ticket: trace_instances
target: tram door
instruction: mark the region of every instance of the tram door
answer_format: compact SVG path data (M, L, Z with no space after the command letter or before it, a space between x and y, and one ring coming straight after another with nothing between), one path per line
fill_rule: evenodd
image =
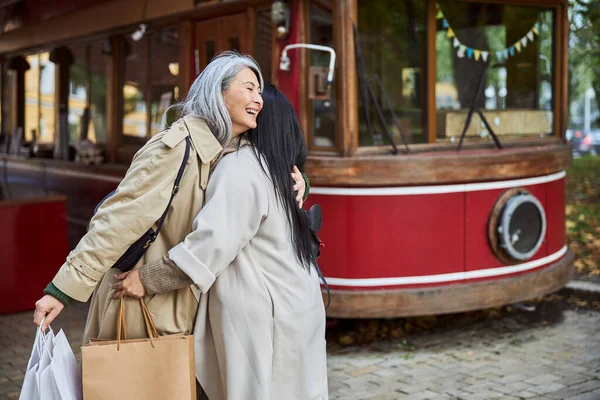
M198 65L197 72L201 72L216 54L226 50L236 50L242 53L252 53L253 45L248 29L250 28L247 22L248 18L246 12L233 15L206 20L196 22L194 27L195 35L195 44L196 48L193 56L195 60L194 65Z

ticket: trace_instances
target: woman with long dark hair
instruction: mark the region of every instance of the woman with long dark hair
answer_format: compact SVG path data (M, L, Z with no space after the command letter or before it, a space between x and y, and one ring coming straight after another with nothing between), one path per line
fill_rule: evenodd
M196 371L198 380L209 400L327 399L325 332L325 311L314 256L311 250L311 235L306 217L296 203L289 169L295 163L302 171L306 158L306 145L294 109L284 96L270 85L262 93L264 104L257 121L257 128L240 138L238 151L225 156L216 167L208 187L206 204L194 221L193 232L158 262L142 266L139 273L141 280L135 281L128 278L115 284L116 296L125 295L134 297L161 292L196 283L202 292L195 330Z

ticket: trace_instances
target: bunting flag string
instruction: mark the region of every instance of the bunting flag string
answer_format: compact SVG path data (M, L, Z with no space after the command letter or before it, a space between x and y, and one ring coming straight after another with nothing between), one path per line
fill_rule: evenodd
M490 56L494 56L498 61L507 60L515 55L515 49L518 54L527 46L528 42L532 42L535 40L535 36L540 34L541 22L537 21L527 33L520 39L511 45L504 49L491 51L472 48L461 43L452 27L445 17L438 3L436 5L438 10L436 18L442 20L442 25L443 29L447 30L447 37L453 40L453 46L456 50L458 58L462 58L466 56L470 59L481 60L486 63Z

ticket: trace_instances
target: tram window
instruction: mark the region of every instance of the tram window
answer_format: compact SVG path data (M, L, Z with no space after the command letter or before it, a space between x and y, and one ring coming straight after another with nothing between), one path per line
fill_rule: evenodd
M388 145L385 133L386 129L397 143L401 143L401 132L405 133L409 143L424 143L428 139L424 128L425 108L425 80L427 2L420 0L395 1L391 0L358 0L358 41L362 52L365 74L358 77L367 79L374 94L373 98L364 99L360 95L359 122L359 145L364 146ZM367 118L365 104L369 106L369 113Z
M543 137L553 134L553 46L554 14L550 9L499 4L488 4L449 0L440 0L437 17L436 48L436 76L437 142L453 142L459 139L466 122L469 107L473 104L483 111L484 118L495 135L502 137ZM490 133L484 121L475 113L466 132L466 140L490 140ZM479 84L482 88L477 96Z
M163 129L163 122L171 123L175 120L177 112L174 110L169 112L166 119L164 117L168 107L176 102L179 98L180 89L178 85L179 65L178 61L179 53L179 32L177 28L172 28L153 33L151 39L151 63L150 67L151 71L150 98L150 135L152 136L159 132Z
M122 101L121 105L122 119L122 131L125 141L129 138L145 139L147 135L148 119L145 95L147 91L148 81L148 37L145 36L139 40L135 41L128 35L123 38L121 43L123 51L122 92Z
M312 146L317 147L335 147L336 120L335 109L335 79L328 96L324 96L321 98L316 97L309 100L310 113L312 124ZM310 43L315 44L333 47L332 5L332 1L314 0L310 2ZM309 74L313 75L308 78L309 84L316 85L315 81L320 75L323 80L328 69L330 56L329 53L318 51L310 51L310 67ZM308 92L315 92L315 88L309 88Z
M35 139L39 142L53 142L55 128L54 124L55 120L55 67L53 63L49 61L49 52L43 52L27 56L26 59L29 64L30 69L25 72L25 120L24 133L26 141L31 141Z

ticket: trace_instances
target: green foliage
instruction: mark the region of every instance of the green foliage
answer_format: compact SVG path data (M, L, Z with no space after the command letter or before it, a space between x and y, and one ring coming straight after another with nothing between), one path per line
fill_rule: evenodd
M583 96L587 88L592 87L595 93L597 101L600 99L600 0L569 0L570 9L569 16L570 28L571 32L569 40L569 93L570 101L580 100ZM596 125L600 125L600 121L596 121Z
M567 240L570 248L576 255L575 267L579 273L594 276L600 276L600 157L587 156L574 160L567 176L567 201L566 214Z

